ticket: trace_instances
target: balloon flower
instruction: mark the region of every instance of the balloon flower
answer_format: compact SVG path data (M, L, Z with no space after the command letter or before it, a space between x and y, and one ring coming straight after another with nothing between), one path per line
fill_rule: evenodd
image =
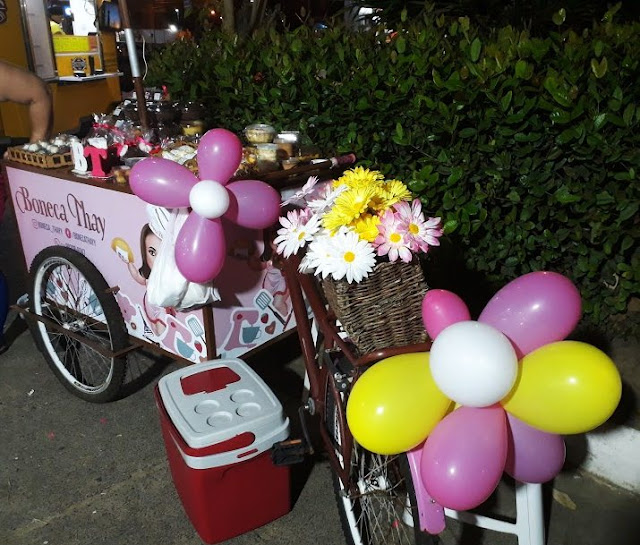
M430 290L425 296L422 306L423 319L427 331L434 340L430 353L397 356L380 362L364 373L354 386L347 405L347 419L355 439L367 449L383 454L406 452L419 465L422 483L428 494L441 505L458 510L467 510L478 506L492 494L504 471L520 482L541 483L552 479L560 472L565 460L565 444L561 435L587 432L605 422L615 410L621 395L621 380L615 364L603 352L585 343L564 340L578 323L581 313L580 293L570 280L560 274L549 272L533 272L520 277L506 285L489 301L477 321L472 321L466 304L456 295L445 290Z
M280 209L280 194L266 183L256 180L242 180L228 183L240 164L242 157L242 144L236 135L224 129L212 129L203 136L198 147L197 156L199 178L184 166L166 159L153 157L138 162L131 170L130 183L133 192L143 200L151 204L168 208L191 208L191 212L178 234L175 246L176 265L184 277L191 282L202 283L208 282L217 276L224 264L226 249L222 218L227 219L243 227L255 229L263 229L277 222Z

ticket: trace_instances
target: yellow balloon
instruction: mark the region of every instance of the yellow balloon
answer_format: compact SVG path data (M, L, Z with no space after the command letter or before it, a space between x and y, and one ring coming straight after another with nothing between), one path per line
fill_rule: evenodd
M574 341L561 341L544 346L530 353L522 359L517 380L511 393L501 402L505 409L529 425L547 432L559 434L575 434L592 430L607 420L618 405L621 395L621 379L615 364L605 353L590 345Z
M387 455L401 453L414 447L421 443L446 413L452 401L437 388L431 374L428 353L411 353L392 357L379 362L365 372L354 385L347 404L347 421L354 438L364 447L373 452Z

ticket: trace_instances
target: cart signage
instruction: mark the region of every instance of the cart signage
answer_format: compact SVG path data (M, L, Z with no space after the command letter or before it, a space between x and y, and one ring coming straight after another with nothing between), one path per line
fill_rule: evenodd
M55 202L31 196L27 187L19 187L15 195L17 209L22 213L33 212L34 214L54 219L68 223L73 223L78 227L94 232L103 240L106 226L106 218L91 211L86 207L84 201L70 192L66 197L66 203Z
M281 272L263 259L264 245L261 232L230 225L225 233L227 244L227 258L223 269L214 282L222 300L213 304L213 326L207 330L202 310L181 312L172 308L153 305L147 299L146 286L161 240L153 235L146 203L131 194L26 171L8 166L7 175L24 254L28 268L39 251L51 246L65 246L81 253L94 264L109 286L118 287L115 296L130 335L154 344L186 360L193 362L206 361L210 353L229 358L238 357L295 327L289 293Z

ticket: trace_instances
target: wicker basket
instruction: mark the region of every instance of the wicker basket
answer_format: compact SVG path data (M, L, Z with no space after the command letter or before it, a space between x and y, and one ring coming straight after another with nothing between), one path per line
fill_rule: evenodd
M350 284L343 280L337 281L330 278L322 280L322 287L330 307L334 312L352 341L362 354L384 348L426 342L428 337L421 319L422 300L428 288L419 262L415 261L410 263L378 263L368 277L358 284Z
M53 169L73 165L72 155L70 151L65 153L48 155L46 154L27 151L20 147L13 147L8 149L8 160L45 169Z

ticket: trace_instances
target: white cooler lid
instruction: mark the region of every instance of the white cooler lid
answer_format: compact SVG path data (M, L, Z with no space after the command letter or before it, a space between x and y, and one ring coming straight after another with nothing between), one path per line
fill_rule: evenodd
M164 407L173 423L186 443L193 448L203 448L225 441L246 432L255 434L255 444L272 435L276 429L283 430L288 429L288 419L284 416L281 404L267 385L247 364L237 358L226 360L214 360L189 366L171 373L161 378L158 384L159 391ZM205 392L206 373L212 370L226 368L231 370L239 379L214 392ZM202 376L203 390L189 395L184 392L182 384L183 379L189 378L190 390L198 390L198 375Z

